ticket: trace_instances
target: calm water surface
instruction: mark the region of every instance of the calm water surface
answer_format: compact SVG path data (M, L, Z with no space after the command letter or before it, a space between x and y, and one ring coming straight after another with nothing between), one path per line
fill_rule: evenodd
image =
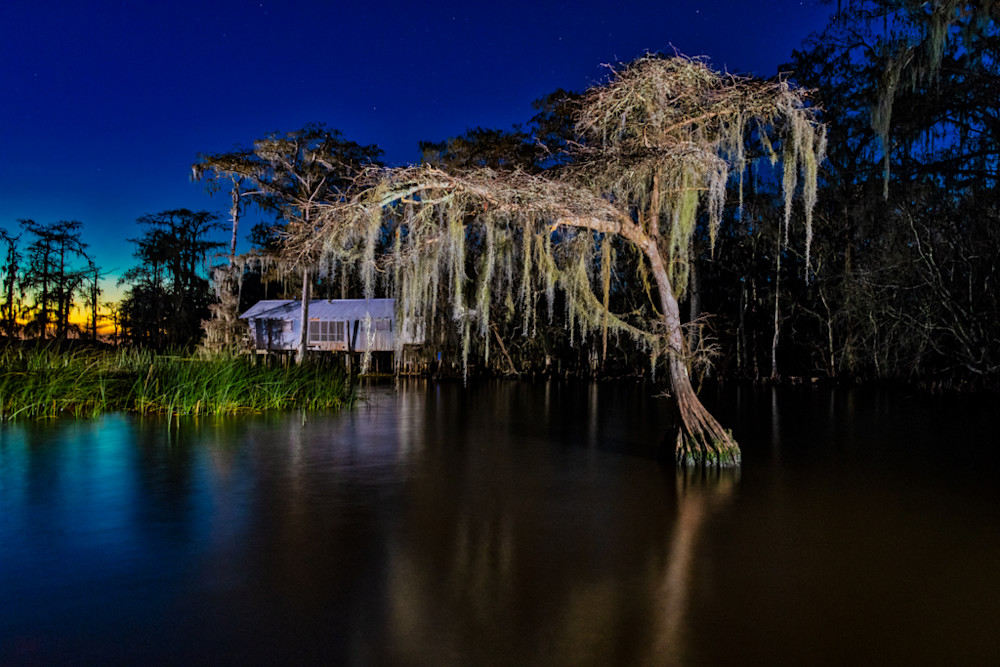
M705 399L743 444L745 465L738 474L683 477L654 459L668 426L667 403L642 384L491 383L469 387L420 383L374 388L356 411L330 415L285 415L173 423L113 415L96 421L0 426L0 665L45 664L642 665L1000 665L1000 503L995 398L957 400L858 390L734 390Z

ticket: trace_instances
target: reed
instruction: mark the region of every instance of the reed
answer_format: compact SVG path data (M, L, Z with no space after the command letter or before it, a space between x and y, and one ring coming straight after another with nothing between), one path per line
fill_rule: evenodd
M62 416L91 417L110 411L125 411L148 414L191 415L224 415L286 409L330 409L352 404L354 396L353 388L344 372L339 367L311 364L301 366L253 364L247 357L232 355L200 356L161 355L139 350L103 351L58 349L54 347L28 348L9 346L0 350L0 420L11 420Z

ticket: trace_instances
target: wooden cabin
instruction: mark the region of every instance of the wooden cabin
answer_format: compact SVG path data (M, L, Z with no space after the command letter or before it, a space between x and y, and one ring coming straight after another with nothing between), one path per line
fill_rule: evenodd
M308 315L307 346L309 350L335 352L392 352L396 350L396 336L403 335L402 346L422 344L422 330L418 326L397 326L394 299L344 299L328 300L318 299L309 301ZM241 315L241 319L247 320L254 349L259 353L293 351L298 348L301 329L301 300L265 300L257 303Z

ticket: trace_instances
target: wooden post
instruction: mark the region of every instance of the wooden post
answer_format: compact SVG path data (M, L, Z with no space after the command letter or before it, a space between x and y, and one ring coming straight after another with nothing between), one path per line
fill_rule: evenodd
M354 366L353 359L356 347L356 341L358 333L359 324L359 320L354 320L353 333L350 332L350 327L348 327L348 331L346 331L348 343L348 351L347 364L349 377L353 375ZM347 324L351 324L349 320Z
M309 269L303 269L303 280L301 310L300 309L301 326L300 337L298 349L298 353L296 361L300 364L305 361L307 352L308 330L309 321L308 317L309 305Z

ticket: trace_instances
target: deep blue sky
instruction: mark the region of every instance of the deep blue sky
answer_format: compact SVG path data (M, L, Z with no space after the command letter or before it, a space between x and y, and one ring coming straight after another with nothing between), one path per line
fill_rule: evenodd
M294 130L313 120L341 130L349 140L381 145L389 162L400 164L418 160L417 141L440 140L476 126L505 127L530 119L532 101L559 87L580 91L606 75L600 64L630 59L647 51L676 49L688 55L706 55L717 69L770 76L808 34L824 27L831 8L816 0L697 0L548 2L544 0L405 2L263 1L5 0L0 3L0 127L6 135L0 144L0 226L16 232L19 217L44 222L75 219L84 223L83 236L101 267L118 272L133 264L128 238L140 235L134 219L169 207L226 211L225 196L210 197L188 175L198 154L224 151L275 131Z

